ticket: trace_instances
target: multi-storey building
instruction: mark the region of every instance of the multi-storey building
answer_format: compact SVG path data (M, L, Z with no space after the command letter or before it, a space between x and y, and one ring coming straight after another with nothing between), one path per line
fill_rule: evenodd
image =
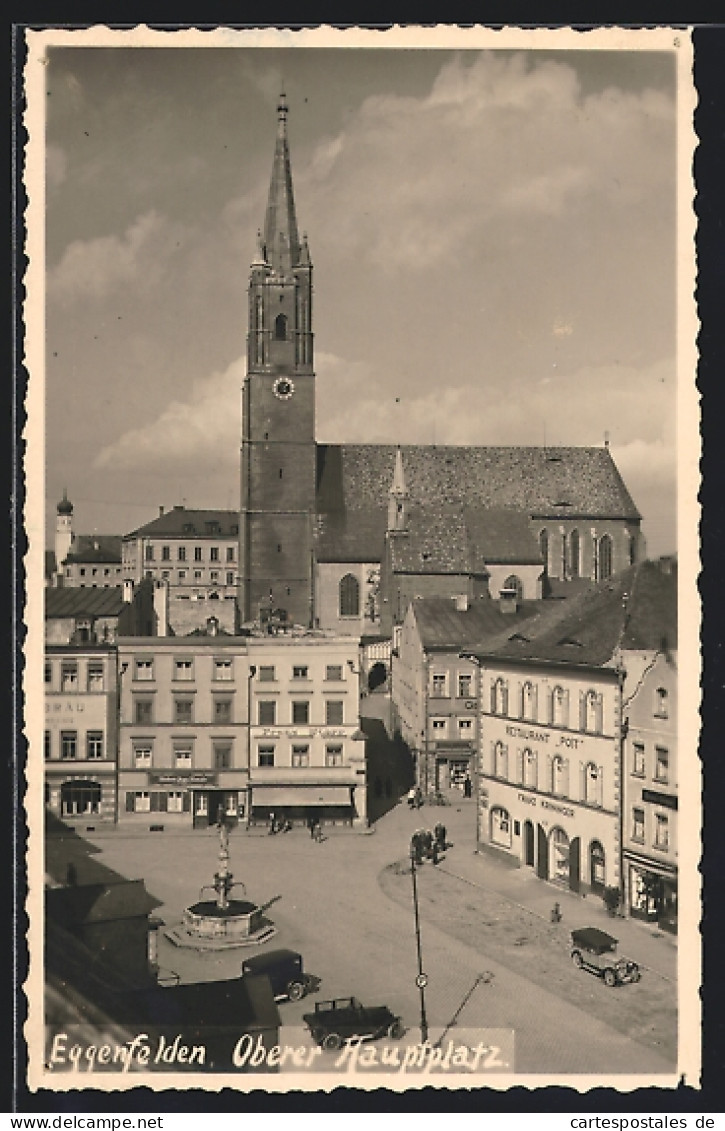
M483 647L485 640L499 635L505 625L512 626L533 615L536 605L531 602L519 604L514 597L496 601L489 599L469 604L466 599L420 598L410 602L402 625L396 634L396 646L392 659L392 696L398 728L415 759L417 783L424 793L464 785L466 778L473 782L478 744L479 711L478 666L467 653Z
M46 808L64 820L114 820L116 816L116 774L118 746L117 715L117 660L115 647L108 645L59 645L46 646L44 679L45 698L44 765Z
M481 847L502 852L543 879L555 881L575 890L601 891L614 886L624 895L625 829L639 807L624 779L625 766L633 764L634 748L627 732L633 717L638 718L637 734L641 734L640 707L651 679L669 695L673 687L658 675L666 637L675 614L675 592L668 608L664 596L670 582L653 563L642 563L603 584L596 585L561 604L552 603L531 620L494 641L478 655L481 666L478 839ZM661 794L651 796L653 831L657 813L671 812L672 801ZM634 864L635 844L629 835L630 864Z
M180 637L123 639L118 647L121 676L121 735L119 776L121 820L148 821L150 814L164 814L164 818L203 827L217 820L220 810L230 819L269 820L272 814L298 822L314 815L329 822L366 822L366 782L364 745L358 730L358 642L315 634L236 637L218 633L215 626L211 634Z
M235 609L238 575L239 513L234 511L212 510L188 510L181 504L166 512L161 507L159 517L123 537L122 566L124 580L137 584L142 578L151 578L168 586L169 601L168 620L170 629L181 636L203 626L210 615L214 615L224 631L234 632L236 623Z
M663 631L658 649L626 652L627 673L623 691L624 730L623 765L624 803L623 822L624 892L626 905L632 915L658 922L664 929L677 930L678 830L678 777L677 635L675 578L673 574L668 582L661 579L658 598L662 614Z

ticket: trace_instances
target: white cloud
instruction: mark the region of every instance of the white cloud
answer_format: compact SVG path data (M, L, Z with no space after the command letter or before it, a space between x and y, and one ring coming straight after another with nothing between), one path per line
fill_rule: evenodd
M153 210L137 218L126 230L123 236L104 236L85 241L77 240L68 245L59 263L48 272L48 296L63 304L88 299L101 300L117 289L134 285L146 287L166 271L168 259L182 239L183 231L179 225L174 225Z
M50 189L54 189L63 183L66 180L68 164L67 155L63 148L58 145L49 144L46 149L46 177L47 185Z
M674 114L672 100L649 90L638 95L609 90L583 98L573 67L560 63L530 62L521 55L509 57L484 52L471 61L458 57L444 65L428 97L373 96L365 100L337 138L326 138L314 153L306 169L295 173L308 207L310 231L323 231L347 250L391 271L434 265L449 255L459 258L476 251L494 223L514 227L526 219L540 225L542 215L568 219L568 209L606 198L621 210L662 193ZM607 215L610 239L615 237L616 215Z
M196 383L188 401L174 400L155 420L126 432L116 441L102 449L93 464L99 469L112 468L120 473L127 469L155 471L174 466L187 473L191 461L199 475L211 467L227 463L232 466L238 457L240 437L240 392L245 370L245 359L239 358L224 373L216 373Z

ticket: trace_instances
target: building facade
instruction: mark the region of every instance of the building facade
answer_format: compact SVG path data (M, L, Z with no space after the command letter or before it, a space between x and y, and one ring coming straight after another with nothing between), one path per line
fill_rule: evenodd
M152 579L168 588L168 622L170 630L182 635L203 627L209 616L215 616L224 631L234 632L236 624L236 600L238 577L239 514L235 511L213 510L189 510L179 504L165 513L162 508L159 517L123 537L122 564L124 582L136 585L143 579Z
M45 806L64 821L76 822L92 820L115 821L117 813L116 769L118 752L117 655L115 647L99 645L76 646L59 644L46 646L44 676L45 706L44 754Z
M621 781L619 772L620 684L616 669L581 669L538 662L482 661L478 809L478 841L481 846L504 854L520 866L531 868L541 878L574 890L602 894L605 886L619 886Z
M624 788L623 850L625 877L625 903L632 916L656 922L665 929L675 932L677 925L678 824L677 652L669 650L660 652L627 652L627 679L624 690L625 699Z
M124 639L119 646L121 693L119 781L121 820L138 823L161 819L203 828L217 821L220 811L231 820L268 821L272 814L295 821L306 821L312 813L329 822L364 822L366 818L365 744L358 739L357 641L312 635L230 636L215 632L206 636Z

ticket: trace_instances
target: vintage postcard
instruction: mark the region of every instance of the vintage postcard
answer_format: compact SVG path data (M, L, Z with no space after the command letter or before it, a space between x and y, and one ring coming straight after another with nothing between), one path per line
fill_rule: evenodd
M698 1086L700 1067L698 421L692 159L695 146L691 35L686 29L488 30L483 28L124 30L101 27L27 29L24 86L26 464L26 669L29 969L25 1031L30 1090L424 1088L595 1087Z

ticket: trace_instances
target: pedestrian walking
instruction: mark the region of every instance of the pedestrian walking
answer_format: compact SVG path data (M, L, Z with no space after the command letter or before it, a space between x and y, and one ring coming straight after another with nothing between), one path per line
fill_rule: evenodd
M447 831L445 826L440 822L436 824L434 831L436 844L440 851L445 851L447 844Z
M416 791L415 787L410 787L412 788L408 791L407 798L408 807L412 809L416 807Z
M471 780L469 775L466 775L464 782L464 798L471 798L472 794L472 785Z
M310 834L311 839L314 839L315 831L315 819L313 816L309 816L307 820L307 824L308 830Z

